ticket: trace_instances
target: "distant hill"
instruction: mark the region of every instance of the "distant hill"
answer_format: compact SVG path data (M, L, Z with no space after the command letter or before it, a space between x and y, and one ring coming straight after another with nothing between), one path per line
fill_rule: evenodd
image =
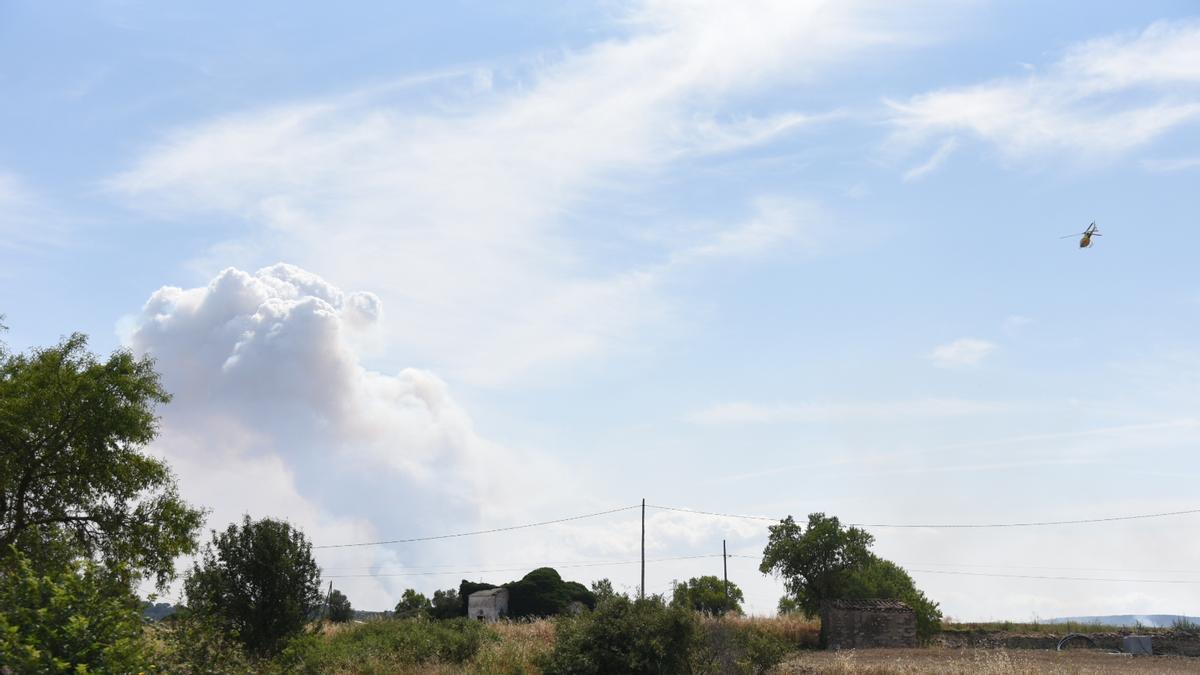
M1087 623L1118 626L1131 626L1141 625L1146 627L1163 628L1169 628L1178 621L1185 619L1192 622L1200 622L1196 616L1150 614L1152 615L1118 615L1067 617L1048 619L1045 623Z

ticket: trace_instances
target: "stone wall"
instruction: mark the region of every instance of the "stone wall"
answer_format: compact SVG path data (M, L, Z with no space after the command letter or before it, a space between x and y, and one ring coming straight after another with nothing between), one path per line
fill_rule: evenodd
M917 647L916 622L915 613L911 610L903 611L826 607L822 613L822 624L825 629L826 645L827 649L896 648Z

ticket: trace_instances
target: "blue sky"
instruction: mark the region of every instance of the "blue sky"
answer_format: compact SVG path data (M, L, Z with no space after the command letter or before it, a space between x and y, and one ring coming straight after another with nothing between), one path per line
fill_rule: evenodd
M155 357L177 399L163 410L163 434L153 447L175 465L185 494L213 509L213 526L245 513L290 517L321 543L374 540L514 524L638 502L772 516L825 511L855 522L993 522L1070 519L1195 508L1200 296L1190 242L1200 150L1200 22L1191 3L812 3L700 3L648 0L589 4L348 3L336 9L282 3L178 5L110 1L69 9L45 3L0 2L0 303L10 347L27 348L82 330L102 352L124 345ZM1066 577L1096 567L1117 578L1191 579L1154 570L1196 569L1200 543L1177 536L1190 517L1100 526L970 533L935 530L877 530L881 554L917 569L1010 571L1035 566ZM636 557L636 523L626 514L490 539L322 554L325 566L404 576L339 579L357 607L389 608L405 587L448 588L462 575L423 572ZM1200 584L1071 582L913 573L951 616L976 618L1196 611ZM647 538L657 558L712 552L725 537L740 554L762 550L762 524L655 512ZM782 586L746 564L735 573L754 612L771 612ZM720 567L704 559L651 566L649 590ZM579 568L573 576L636 584L633 566ZM1095 219L1104 235L1085 252L1065 238Z

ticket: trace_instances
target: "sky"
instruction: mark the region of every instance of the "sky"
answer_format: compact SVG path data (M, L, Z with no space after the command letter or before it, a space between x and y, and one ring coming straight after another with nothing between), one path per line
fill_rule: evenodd
M1200 514L1086 524L1013 528L877 527L1063 521L1199 509L1200 289L1191 242L1200 159L1200 16L1193 2L881 2L613 0L596 3L159 3L113 0L79 6L0 0L0 308L10 349L30 349L79 330L99 353L125 348L153 358L174 401L160 408L160 434L148 450L171 464L184 494L220 528L242 516L288 518L319 547L463 533L620 509L597 517L483 535L396 544L315 549L325 575L361 609L390 609L409 586L429 594L465 578L500 583L546 563L584 583L605 576L626 592L638 586L641 504L776 518L820 512L870 526L879 554L904 566L949 617L965 620L1141 613L1200 614ZM756 569L770 522L649 508L646 515L647 592L668 592L672 580L721 573L721 542L750 613L772 614L784 585ZM1068 237L1095 221L1101 234L1087 250Z

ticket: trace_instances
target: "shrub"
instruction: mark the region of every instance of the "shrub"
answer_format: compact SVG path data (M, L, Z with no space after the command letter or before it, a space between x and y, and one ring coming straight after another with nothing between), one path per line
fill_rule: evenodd
M153 638L150 671L183 675L247 675L263 672L265 664L256 664L246 654L238 641L228 634L215 622L196 615L185 609L181 609L167 619L147 628L147 633Z
M1186 616L1182 616L1176 618L1172 623L1172 629L1180 631L1195 632L1200 631L1200 624Z
M723 675L727 674L762 675L769 672L783 660L788 652L795 650L799 645L782 636L778 630L773 630L754 620L722 619L706 619L700 623L697 643L691 659L693 673L697 675Z
M618 595L599 605L595 611L575 616L560 617L555 628L556 643L553 650L541 665L547 674L576 674L627 673L631 675L685 673L690 669L689 657L695 641L697 628L696 615L689 610L667 607L661 596L633 601Z
M293 640L276 660L287 672L312 673L345 672L393 672L407 666L438 663L462 664L473 658L485 641L497 638L483 623L462 618L444 621L420 619L371 621L330 635L305 634Z
M11 548L0 574L0 663L17 673L114 672L138 672L146 662L138 600L119 576L90 562L72 562L56 570L35 570L29 559Z

